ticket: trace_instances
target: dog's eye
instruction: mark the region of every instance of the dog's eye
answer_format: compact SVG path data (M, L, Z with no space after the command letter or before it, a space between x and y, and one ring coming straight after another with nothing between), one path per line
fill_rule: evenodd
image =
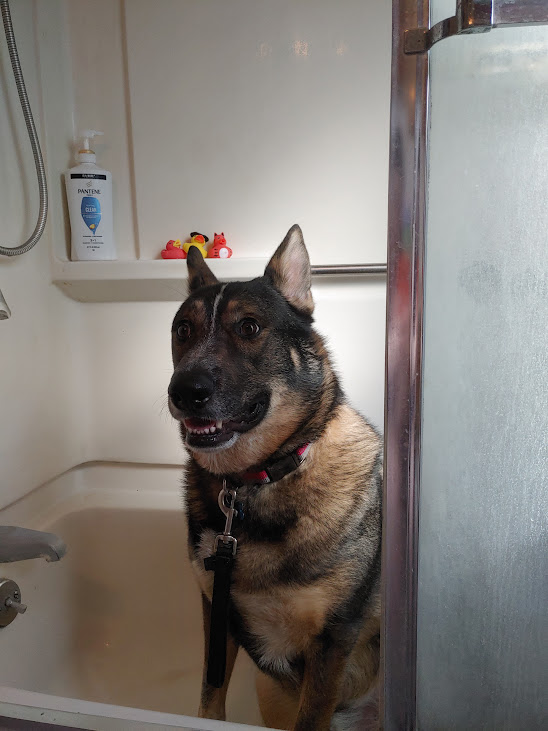
M245 318L239 322L236 327L236 330L239 335L246 338L251 338L255 336L259 333L261 329L258 323L254 319L250 318Z
M186 341L190 337L191 331L190 324L186 321L182 321L178 326L176 332L178 339L182 341Z

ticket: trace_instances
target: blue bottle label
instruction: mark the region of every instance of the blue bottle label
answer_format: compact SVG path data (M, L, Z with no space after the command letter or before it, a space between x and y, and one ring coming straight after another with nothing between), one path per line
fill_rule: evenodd
M90 196L83 196L81 204L81 214L84 222L93 233L95 233L99 225L101 218L101 208L99 200L97 198Z

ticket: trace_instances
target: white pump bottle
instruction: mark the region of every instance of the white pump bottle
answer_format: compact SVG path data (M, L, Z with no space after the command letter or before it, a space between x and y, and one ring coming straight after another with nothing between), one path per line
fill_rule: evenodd
M65 180L71 228L71 257L72 261L97 260L115 260L116 256L113 233L112 177L110 172L97 166L95 153L89 145L94 136L104 133L88 129L81 132L82 144L77 154L78 165L65 172Z

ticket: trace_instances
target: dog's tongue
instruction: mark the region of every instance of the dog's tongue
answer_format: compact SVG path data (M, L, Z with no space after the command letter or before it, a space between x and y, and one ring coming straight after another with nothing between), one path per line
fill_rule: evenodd
M216 426L216 421L212 420L206 420L198 418L189 418L184 420L184 423L187 428L196 429L204 429L214 427Z

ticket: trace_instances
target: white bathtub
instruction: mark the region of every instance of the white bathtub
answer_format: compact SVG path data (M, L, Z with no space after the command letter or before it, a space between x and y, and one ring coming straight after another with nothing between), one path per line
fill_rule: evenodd
M26 696L7 689L20 689L53 696L190 716L196 715L201 678L203 646L200 599L187 556L186 531L180 492L180 468L142 465L94 464L76 468L0 512L0 525L17 525L58 533L68 545L69 552L58 564L37 560L0 565L0 575L17 581L29 610L0 632L0 687L0 703L15 703ZM228 721L263 726L255 695L254 666L243 652L239 654L226 703ZM225 728L220 722L193 722L193 728Z

